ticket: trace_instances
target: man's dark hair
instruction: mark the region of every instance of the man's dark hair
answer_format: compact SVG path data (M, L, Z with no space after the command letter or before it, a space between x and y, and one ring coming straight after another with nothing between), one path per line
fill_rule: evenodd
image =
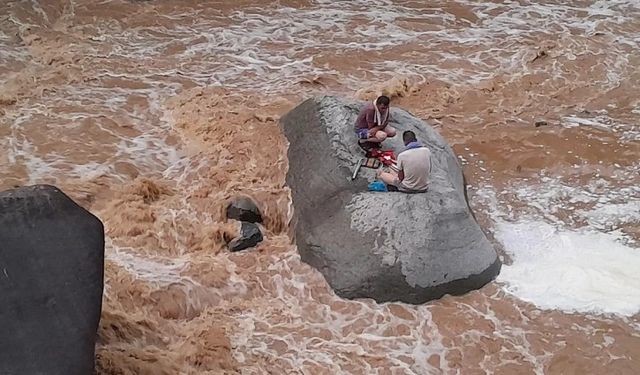
M407 131L403 132L403 140L406 144L417 141L417 139L415 133L412 131Z
M377 98L376 103L377 105L381 105L381 104L389 106L390 101L389 97L385 96L381 96Z

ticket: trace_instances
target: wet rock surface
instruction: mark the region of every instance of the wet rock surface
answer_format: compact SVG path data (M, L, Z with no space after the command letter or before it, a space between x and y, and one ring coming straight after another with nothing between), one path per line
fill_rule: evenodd
M351 172L362 155L353 132L353 125L362 103L334 97L320 97L305 101L285 116L281 122L290 144L287 183L291 188L297 221L296 242L303 260L320 270L336 292L346 298L368 297L380 301L401 301L417 304L449 294L460 294L482 287L499 273L501 264L495 251L474 219L466 201L463 175L455 155L443 138L428 125L402 109L392 108L390 125L397 129L400 136L404 130L413 130L432 153L432 171L429 192L420 194L367 192L366 186L374 177L375 170L361 172L356 180L351 181ZM403 150L401 136L386 140L383 148L393 148L397 154Z
M233 252L238 251L244 250L255 246L263 240L263 236L259 227L259 226L253 223L246 222L242 222L239 236L230 241L228 245L229 250Z
M237 197L232 200L228 205L226 210L226 214L228 219L235 219L235 220L253 223L262 223L263 219L260 210L253 200L247 197Z
M97 327L100 319L103 287L104 245L104 229L100 220L78 205L57 188L45 184L3 191L0 195L0 313L0 374L46 374L57 375L92 374L94 370L94 357Z

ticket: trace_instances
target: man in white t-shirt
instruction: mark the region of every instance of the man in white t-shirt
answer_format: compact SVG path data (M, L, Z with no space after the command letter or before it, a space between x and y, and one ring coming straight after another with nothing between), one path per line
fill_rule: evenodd
M399 154L397 158L397 163L398 173L378 171L378 176L385 184L394 186L403 192L425 192L428 188L428 180L431 169L431 153L429 149L418 142L415 133L411 131L405 131L403 134L403 139L406 149Z

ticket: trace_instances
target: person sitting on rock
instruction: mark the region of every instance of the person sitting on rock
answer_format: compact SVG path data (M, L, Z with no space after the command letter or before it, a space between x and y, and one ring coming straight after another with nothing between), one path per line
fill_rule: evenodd
M361 146L367 145L378 146L388 137L394 137L397 131L392 127L388 125L389 119L389 107L390 99L386 96L380 96L372 102L365 105L361 110L355 124L355 131Z
M398 173L392 172L385 172L381 170L378 171L378 177L386 184L394 187L403 192L412 192L410 193L425 192L428 188L428 180L431 169L431 153L429 149L418 142L414 131L405 131L403 134L403 139L406 149L399 154L397 158L397 167Z

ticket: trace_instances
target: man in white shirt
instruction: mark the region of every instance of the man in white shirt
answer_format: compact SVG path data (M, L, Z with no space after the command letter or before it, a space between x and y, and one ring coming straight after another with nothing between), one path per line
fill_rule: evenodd
M403 139L406 149L399 154L397 158L397 163L398 173L379 171L378 176L385 184L394 186L403 192L425 192L428 188L428 180L431 169L431 153L429 149L418 142L415 133L411 131L405 131L403 134Z

